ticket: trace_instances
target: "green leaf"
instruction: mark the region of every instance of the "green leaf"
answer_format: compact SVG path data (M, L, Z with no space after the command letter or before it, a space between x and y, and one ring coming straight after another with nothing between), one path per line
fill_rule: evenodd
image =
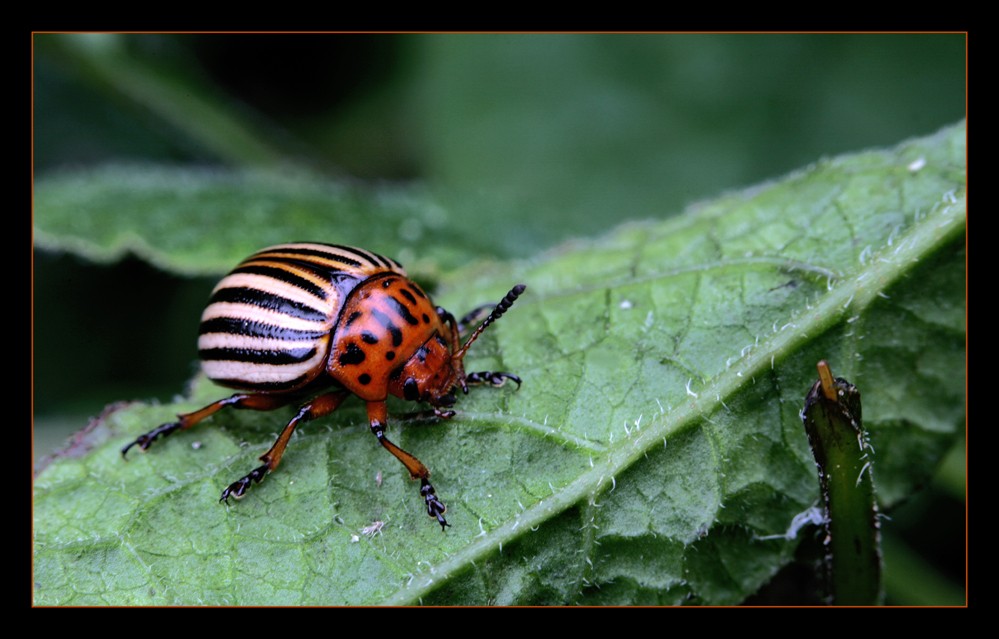
M294 240L357 244L397 258L413 271L432 273L447 265L453 267L488 252L488 237L478 237L448 219L453 215L420 189L385 186L370 189L325 179L304 171L222 170L133 165L111 165L92 170L61 173L38 181L35 194L35 244L40 247L73 252L100 263L119 259L129 250L166 270L184 274L223 274L248 255L262 247ZM435 264L428 264L424 245L435 244Z
M122 462L119 447L156 425L225 395L199 377L189 397L167 406L131 405L109 411L91 426L92 441L50 464L35 480L35 601L39 604L731 604L752 594L792 557L798 540L781 537L795 515L816 503L819 487L798 412L820 358L864 390L866 423L876 455L879 500L888 509L924 482L962 429L964 417L964 326L965 132L963 124L897 147L825 160L778 181L704 203L669 221L627 225L597 241L570 243L526 263L481 264L444 275L436 301L456 313L500 297L514 282L527 282L528 291L471 351L468 370L508 370L524 377L522 389L476 389L457 403L458 415L444 423L412 414L413 404L390 402L389 436L428 464L452 525L444 535L424 512L415 482L373 441L359 402L347 402L332 418L298 429L280 468L236 505L216 505L220 490L255 466L292 410L258 414L222 411L205 425L158 442L147 454ZM360 531L378 520L385 525L370 538Z

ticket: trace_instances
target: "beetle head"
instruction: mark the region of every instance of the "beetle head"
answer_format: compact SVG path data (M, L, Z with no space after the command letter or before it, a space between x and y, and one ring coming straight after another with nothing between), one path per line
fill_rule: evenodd
M455 401L454 388L458 386L465 387L464 381L465 377L462 359L453 356L447 341L436 332L398 371L389 381L389 392L410 401L424 401L435 407L451 407Z
M469 348L488 326L502 316L525 289L525 285L521 284L514 287L500 302L460 348L456 348L459 340L457 327L452 316L449 327L451 346L446 338L436 333L400 368L398 375L393 375L389 385L389 392L412 401L425 401L436 408L448 408L455 403L455 389L460 388L467 395L468 389L463 363L464 358Z

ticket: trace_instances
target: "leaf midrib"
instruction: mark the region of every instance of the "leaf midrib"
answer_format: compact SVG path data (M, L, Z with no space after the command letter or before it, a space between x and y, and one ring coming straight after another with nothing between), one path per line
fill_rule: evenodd
M384 600L385 605L404 605L417 603L440 583L446 581L469 565L520 536L524 531L535 527L588 497L592 498L614 483L614 479L655 446L664 445L669 437L693 425L774 363L775 356L792 352L837 323L846 315L860 313L881 293L906 273L911 265L950 242L964 230L966 203L963 189L959 196L952 192L945 193L935 210L913 223L902 236L892 238L881 250L864 261L855 275L845 276L837 282L830 280L827 294L813 306L803 308L767 338L749 348L714 379L699 388L688 387L688 401L667 413L661 409L644 427L632 430L599 461L591 460L592 468L551 496L515 515L513 519L488 532L484 532L458 551L426 572L417 575Z

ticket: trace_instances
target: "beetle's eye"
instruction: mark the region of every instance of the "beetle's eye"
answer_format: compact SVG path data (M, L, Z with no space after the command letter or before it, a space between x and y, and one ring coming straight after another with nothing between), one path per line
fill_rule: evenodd
M420 397L417 381L412 377L408 377L403 386L404 397L406 400L413 401L418 401Z

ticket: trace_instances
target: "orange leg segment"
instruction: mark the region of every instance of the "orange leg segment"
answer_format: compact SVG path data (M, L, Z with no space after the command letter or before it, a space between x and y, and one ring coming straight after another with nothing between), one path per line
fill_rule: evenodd
M276 469L295 429L300 422L312 420L330 414L351 394L346 391L338 391L320 395L301 407L296 415L287 424L272 447L263 455L259 457L263 464L227 487L222 493L219 501L227 501L230 496L238 499L243 497L248 487L253 483L259 483L270 472Z
M396 445L388 439L384 432L387 420L387 409L384 401L367 402L368 416L371 430L382 446L402 463L408 470L412 478L421 480L420 494L424 498L429 516L436 518L442 529L450 525L443 516L446 511L446 505L437 498L435 490L429 480L430 472L424 464L414 456Z
M158 438L167 436L178 430L184 430L189 429L220 410L228 406L238 409L246 409L262 411L268 411L276 409L288 403L293 399L285 396L242 393L238 393L212 403L196 411L178 416L178 421L163 424L138 438L122 448L121 452L124 458L132 447L138 445L140 451L145 451Z
M220 501L227 501L229 497L241 498L252 483L259 483L267 473L276 469L295 429L300 422L307 421L326 415L334 411L349 394L346 390L323 394L305 404L284 428L273 446L259 458L264 464L230 485L222 492ZM138 446L140 451L145 451L158 438L167 436L178 430L187 430L226 407L263 411L270 411L283 406L298 398L294 396L238 393L227 398L216 401L196 411L178 416L178 421L163 424L136 439L124 447L121 452L124 458L132 447Z

